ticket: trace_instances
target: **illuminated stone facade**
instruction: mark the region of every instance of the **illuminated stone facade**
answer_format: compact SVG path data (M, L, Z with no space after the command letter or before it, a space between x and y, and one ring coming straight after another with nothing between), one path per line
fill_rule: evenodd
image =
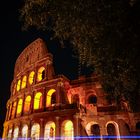
M37 138L44 138L49 140L54 139L58 137L65 140L73 140L77 136L85 136L87 137L92 136L117 135L115 136L126 135L132 135L140 132L140 113L132 113L129 109L128 104L123 98L117 106L115 103L108 103L106 99L106 94L104 93L96 75L92 75L91 77L80 77L79 79L71 81L64 76L60 75L56 76L54 72L52 55L48 51L46 45L42 39L37 39L23 50L23 51L18 58L15 65L14 76L13 80L11 84L11 96L7 103L7 112L5 121L4 125L3 138L7 139L28 138L36 139ZM120 139L119 137L116 139Z

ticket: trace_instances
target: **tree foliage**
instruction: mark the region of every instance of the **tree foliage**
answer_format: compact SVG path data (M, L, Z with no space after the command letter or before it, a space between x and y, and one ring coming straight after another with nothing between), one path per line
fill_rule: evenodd
M140 76L139 72L140 68L139 63L140 58L139 53L139 49L140 41L139 43L140 32L139 34L140 17L138 14L140 11L140 4L138 1L130 0L54 0L25 0L24 6L21 10L21 18L24 24L23 28L27 30L30 26L34 26L42 30L53 30L55 33L55 37L57 37L61 40L68 40L72 43L78 54L79 61L81 65L94 66L94 69L97 74L100 75L102 85L107 92L110 99L118 101L122 96L129 100L134 110L138 110L134 105L136 99L140 99Z

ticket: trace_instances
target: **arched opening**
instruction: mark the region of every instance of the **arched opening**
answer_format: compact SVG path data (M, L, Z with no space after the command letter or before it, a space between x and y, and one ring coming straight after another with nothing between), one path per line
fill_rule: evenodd
M37 77L37 81L40 81L44 79L45 77L45 68L44 67L40 67L38 71Z
M90 95L88 98L88 104L92 104L96 105L97 103L97 97L94 95Z
M55 94L56 90L54 89L50 89L47 94L46 99L46 107L52 106L51 105L56 103L56 92Z
M22 80L22 84L21 87L22 89L26 87L26 85L27 77L25 75Z
M17 114L20 114L22 112L22 108L23 100L21 99L19 99L17 109Z
M31 131L31 138L32 140L39 139L40 135L40 125L37 123L36 123L32 126Z
M28 80L30 85L32 85L34 81L34 77L35 73L33 70L29 75L29 76Z
M44 138L47 139L51 140L55 140L55 127L56 127L54 122L48 122L45 126Z
M56 103L56 92L54 92L51 97L51 105L57 104Z
M7 138L10 139L12 138L12 128L10 128L8 132Z
M65 120L62 124L61 131L62 137L63 135L63 140L74 140L74 131L73 122L70 120Z
M108 136L117 136L116 129L114 125L115 124L109 123L107 126L107 130ZM116 138L113 139L116 140Z
M26 125L24 125L22 129L22 138L27 139L28 137L28 126Z
M94 124L92 125L91 126L91 130L90 128L91 132L91 136L100 136L100 128L98 124ZM100 138L96 138L96 140L100 140Z
M17 84L17 88L16 88L18 92L20 90L21 82L21 80L18 80Z
M114 121L110 121L108 122L107 122L106 126L107 130L107 134L109 135L116 136L118 137L114 138L114 140L120 140L120 138L119 125Z
M13 135L13 139L16 140L18 137L19 132L19 128L17 126L14 130Z
M36 93L36 94L34 98L34 108L35 110L43 108L42 107L42 94L43 93L40 92Z
M73 94L72 102L75 104L79 105L79 96L80 95L76 94L74 96Z
M15 101L13 104L12 108L11 119L13 119L15 117L16 109L17 102Z
M24 106L24 112L29 112L31 103L31 96L27 96L25 99Z

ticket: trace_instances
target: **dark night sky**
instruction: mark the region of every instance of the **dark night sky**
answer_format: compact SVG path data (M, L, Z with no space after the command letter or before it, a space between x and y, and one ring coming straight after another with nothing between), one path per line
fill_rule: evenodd
M77 74L77 70L75 60L76 59L72 58L71 51L72 53L71 49L65 48L61 48L55 45L58 43L54 42L48 41L48 37L47 33L43 33L34 30L26 32L21 31L21 24L19 21L19 9L21 5L21 0L11 0L7 1L2 1L0 5L0 16L1 20L0 25L0 54L1 52L0 59L0 90L1 88L0 97L0 131L2 131L2 127L3 125L2 124L4 120L6 111L6 103L10 96L10 85L13 78L13 74L15 62L17 58L19 55L27 45L39 37L41 37L42 38L48 42L47 43L49 51L53 54L55 63L54 64L57 75L62 73L68 77L73 79L76 75ZM0 138L1 136L1 132L0 132Z

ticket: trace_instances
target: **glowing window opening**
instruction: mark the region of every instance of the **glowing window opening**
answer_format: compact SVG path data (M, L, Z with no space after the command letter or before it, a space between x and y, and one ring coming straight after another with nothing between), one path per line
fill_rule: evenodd
M40 135L40 125L36 123L32 126L31 131L31 139L39 139Z
M27 96L25 99L24 106L24 112L28 112L30 110L31 100L31 96Z
M22 84L21 87L22 89L26 87L26 85L27 77L25 75L22 80Z
M62 140L74 140L74 130L72 121L68 120L67 120L63 122L62 129L62 136L65 138Z
M33 70L29 75L29 79L28 80L30 85L32 85L34 81L34 77L35 73Z
M19 91L20 90L21 80L18 80L17 87L17 91Z
M16 139L18 138L19 130L19 128L17 126L14 130L13 134L13 138Z
M55 140L55 127L56 127L54 122L48 122L45 126L44 138L47 139L51 140Z
M38 71L37 77L37 81L40 81L44 79L45 77L45 68L44 67L40 67Z
M21 99L19 99L17 109L17 114L20 114L22 110L22 108L23 100Z
M13 128L9 129L8 133L8 137L7 135L8 139L12 138L12 129Z
M57 91L54 89L50 89L47 94L46 99L46 107L47 107L51 106L51 102L52 96L53 93Z
M34 98L34 109L37 110L35 109L40 109L42 106L42 94L43 93L40 92L36 93L36 94Z
M27 140L28 136L28 126L26 125L24 125L22 129L22 138L26 138Z

